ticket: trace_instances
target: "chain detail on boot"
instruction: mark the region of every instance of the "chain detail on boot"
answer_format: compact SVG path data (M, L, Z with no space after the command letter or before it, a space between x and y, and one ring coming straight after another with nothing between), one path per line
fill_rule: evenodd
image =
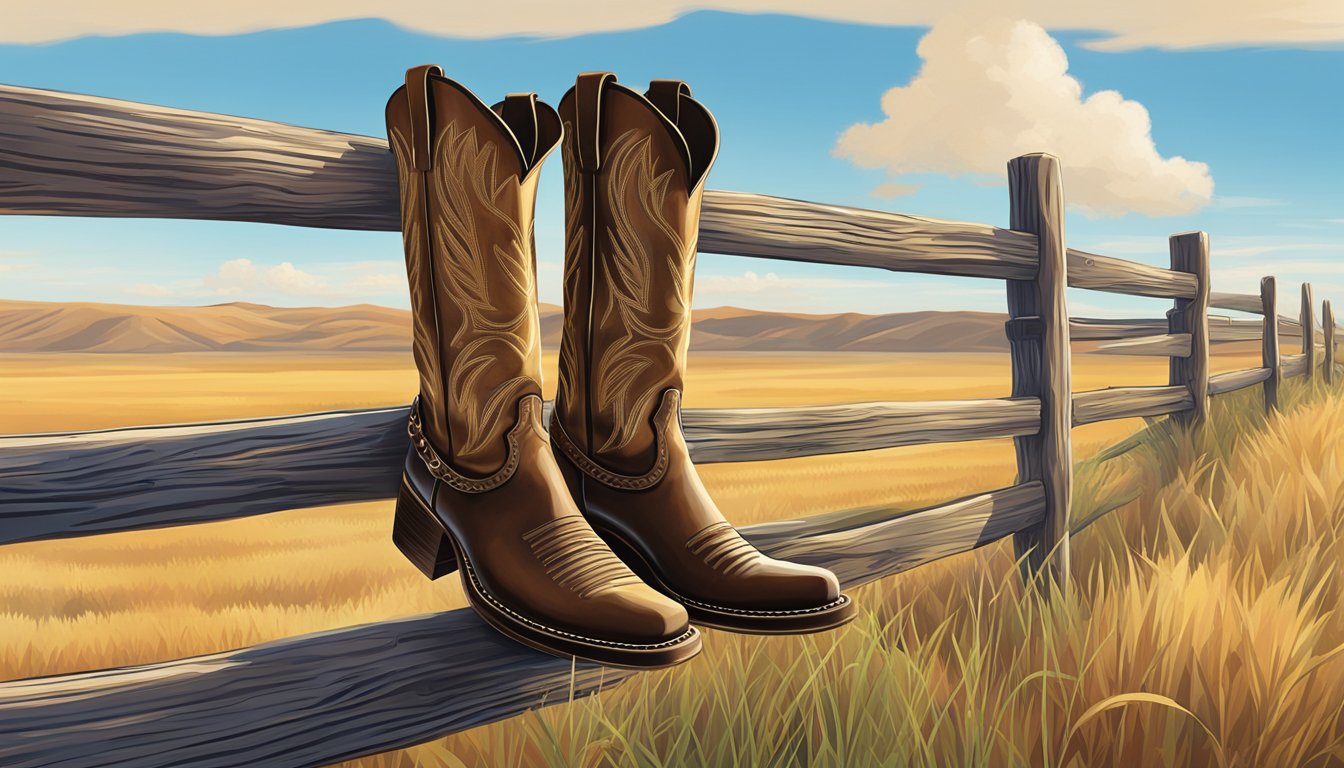
M497 488L511 478L519 464L518 446L521 433L530 426L533 419L539 419L540 405L539 398L528 396L518 402L517 421L506 437L509 447L506 463L492 475L481 478L472 478L458 472L440 456L423 434L423 423L419 413L421 397L417 396L412 403L408 423L408 432L415 450L433 476L460 491L471 493L479 493Z

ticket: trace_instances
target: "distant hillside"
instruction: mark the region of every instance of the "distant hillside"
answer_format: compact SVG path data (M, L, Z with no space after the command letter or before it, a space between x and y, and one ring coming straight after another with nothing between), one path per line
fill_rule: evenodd
M409 312L369 304L330 308L279 308L242 302L200 307L159 307L107 304L0 301L0 352L70 352L137 353L221 351L397 351L409 349ZM973 312L923 312L877 315L851 313L822 315L765 312L727 307L695 312L691 347L700 350L764 351L1000 351L1006 349L1001 314ZM561 323L560 307L543 303L540 310L544 346L558 348Z

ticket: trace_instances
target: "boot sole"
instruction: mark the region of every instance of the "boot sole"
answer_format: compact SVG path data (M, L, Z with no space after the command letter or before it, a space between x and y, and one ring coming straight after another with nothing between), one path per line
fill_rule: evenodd
M831 630L849 623L856 616L856 606L848 596L843 594L831 603L813 608L794 610L753 610L711 605L682 596L669 586L640 552L614 532L595 526L595 530L614 552L644 581L672 599L682 604L694 624L735 633L762 635L784 635L807 634Z
M393 529L393 542L406 557L432 581L456 570L461 570L463 588L470 605L485 622L509 638L534 649L564 658L576 657L608 666L640 670L667 667L682 663L697 655L702 649L701 636L694 627L675 639L655 644L637 644L591 638L547 626L520 614L489 594L480 583L470 562L454 537L403 479L397 500Z

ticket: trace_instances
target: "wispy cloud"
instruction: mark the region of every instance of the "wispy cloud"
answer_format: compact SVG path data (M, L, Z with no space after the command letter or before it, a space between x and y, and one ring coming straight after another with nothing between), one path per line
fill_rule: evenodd
M140 282L126 287L123 292L131 295L158 299L173 298L185 301L204 299L224 299L269 302L310 301L331 302L375 302L404 293L406 276L400 262L393 260L367 261L303 268L289 261L272 264L257 263L247 257L224 261L213 271L199 278L167 283Z
M87 35L113 35L167 31L211 35L224 35L361 18L381 18L410 29L443 36L480 38L515 35L561 36L639 28L664 23L692 10L708 9L754 13L788 13L832 20L899 26L928 26L949 15L975 16L1000 7L981 0L945 0L941 2L873 2L869 0L833 0L821 5L812 0L712 0L695 4L682 0L596 0L580 5L539 0L477 4L465 12L461 2L426 3L421 0L326 0L322 3L233 0L227 3L177 3L158 0L64 0L53 13L51 0L8 0L5 7L6 24L0 28L0 42L41 43ZM1021 0L1012 4L1014 11L1052 29L1086 29L1101 36L1089 46L1109 52L1151 47L1175 49L1240 45L1309 45L1344 42L1344 4L1328 0L1204 0L1174 3L1169 0L1132 0L1122 3L1085 3L1056 0Z
M1069 73L1066 51L1039 25L1031 21L965 16L939 22L918 44L923 67L909 83L888 90L881 98L884 121L851 125L838 140L833 152L865 168L884 168L893 179L875 192L898 187L910 174L935 173L956 176L1001 176L1004 159L1035 151L1051 152L1063 160L1069 203L1091 215L1115 216L1133 212L1155 216L1192 213L1211 202L1214 181L1206 164L1176 156L1162 157L1153 141L1149 113L1142 105L1108 89L1084 97L1081 83Z
M921 185L917 184L912 184L892 182L885 182L874 188L871 193L875 197L885 199L891 199L915 193L921 189Z
M1211 207L1215 209L1229 209L1229 210L1287 206L1289 201L1273 198L1249 196L1217 195L1212 200Z
M35 252L10 250L8 251L0 251L0 274L12 274L32 270L38 266Z
M126 288L125 292L131 295L149 298L163 298L173 295L173 290L166 285L155 283L137 283Z
M880 285L872 281L809 277L782 277L775 272L758 273L753 270L734 275L709 275L696 278L695 289L697 296L711 295L720 296L740 296L785 290L805 289L810 290L863 290L875 288Z

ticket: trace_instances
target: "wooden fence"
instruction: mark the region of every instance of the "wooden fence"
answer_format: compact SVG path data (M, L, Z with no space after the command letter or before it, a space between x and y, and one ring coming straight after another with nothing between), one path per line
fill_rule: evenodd
M748 527L744 534L769 554L831 568L850 587L1011 536L1029 572L1042 568L1056 584L1067 585L1072 426L1114 419L1171 415L1194 424L1206 417L1209 396L1262 384L1267 405L1274 408L1282 378L1314 375L1320 336L1327 380L1335 377L1334 319L1327 301L1319 335L1307 285L1298 321L1279 317L1275 279L1266 277L1258 295L1210 293L1208 236L1192 232L1171 237L1170 270L1066 248L1061 165L1050 155L1034 154L1009 162L1010 229L723 191L705 193L699 248L712 253L1005 280L1012 367L1012 396L982 400L687 411L684 423L696 462L768 460L938 442L1014 438L1019 470L1017 484L921 510L873 507ZM316 765L401 747L587 694L632 673L556 659L507 641L463 609L287 639L241 650L156 664L0 683L0 765ZM384 140L255 120L0 85L0 214L190 218L364 230L399 230L395 171ZM404 407L196 424L0 438L0 544L194 523L393 495L406 445ZM1170 357L1169 384L1071 392L1070 340L1102 341L1099 352ZM1068 317L1066 287L1174 300L1165 320L1100 320ZM1261 367L1209 375L1210 342L1264 340ZM1302 354L1280 355L1280 334L1302 337ZM1259 314L1263 319L1209 317L1210 307Z

